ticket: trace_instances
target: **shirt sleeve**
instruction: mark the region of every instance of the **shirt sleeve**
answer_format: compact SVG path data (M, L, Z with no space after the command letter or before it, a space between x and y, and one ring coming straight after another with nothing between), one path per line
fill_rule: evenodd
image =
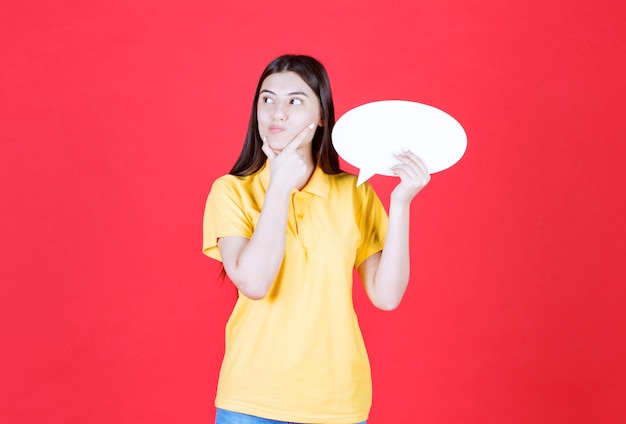
M361 242L357 250L355 266L357 268L368 258L373 254L383 250L386 235L388 220L387 212L373 188L366 182L357 188L360 207L357 213L357 220L361 234Z
M229 236L242 236L247 238L251 238L253 231L252 224L248 218L243 207L241 196L233 185L229 183L227 178L222 177L216 180L213 185L207 198L203 218L203 243L202 250L204 254L221 262L222 258L217 247L217 242L219 238Z

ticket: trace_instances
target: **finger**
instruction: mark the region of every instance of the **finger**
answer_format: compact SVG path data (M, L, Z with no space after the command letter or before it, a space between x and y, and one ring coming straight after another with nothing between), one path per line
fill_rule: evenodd
M403 174L412 179L419 180L429 181L431 177L427 166L423 160L413 153L409 151L404 151L404 152L396 155L400 162L393 168L396 172L403 169Z
M399 168L405 168L408 172L410 169L410 173L415 175L424 173L423 169L419 166L417 162L412 159L405 151L401 153L396 153L396 157L400 162L395 166Z
M304 128L283 150L283 151L288 150L296 150L306 138L310 131L315 127L315 123L311 123L311 124Z
M408 164L400 164L391 168L397 176L403 176L409 179L414 180L418 180L422 174L415 167Z
M431 179L431 175L427 173L424 173L412 166L406 165L396 165L395 167L391 168L396 176L401 177L401 182L416 187L423 187L429 183Z
M271 148L267 142L267 138L266 135L263 139L262 150L266 155L271 162L276 156L276 154Z
M418 156L410 150L406 149L403 149L401 154L397 156L401 159L404 157L409 161L404 163L409 163L417 167L422 172L426 174L431 174L428 165Z

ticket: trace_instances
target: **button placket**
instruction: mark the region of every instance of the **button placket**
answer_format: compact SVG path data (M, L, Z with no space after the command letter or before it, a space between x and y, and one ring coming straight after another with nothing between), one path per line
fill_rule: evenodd
M307 231L305 222L306 218L308 196L304 193L300 192L293 195L293 208L294 220L296 224L295 226L298 238L303 245L307 245Z

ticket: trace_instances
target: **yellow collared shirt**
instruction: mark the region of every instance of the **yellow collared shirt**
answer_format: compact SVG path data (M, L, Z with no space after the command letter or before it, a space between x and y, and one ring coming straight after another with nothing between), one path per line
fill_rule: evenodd
M300 191L294 190L289 207L285 255L277 277L267 296L259 300L250 300L240 293L226 328L226 347L219 380L216 403L219 408L282 421L329 423L356 423L367 419L372 397L370 365L352 302L353 270L372 254L382 250L387 226L387 214L377 195L367 182L356 188L356 176L345 173L330 176L317 167L308 184ZM221 237L236 236L251 238L260 215L269 179L269 168L267 164L262 170L248 177L222 176L215 181L207 199L203 223L203 254L221 261L216 241Z

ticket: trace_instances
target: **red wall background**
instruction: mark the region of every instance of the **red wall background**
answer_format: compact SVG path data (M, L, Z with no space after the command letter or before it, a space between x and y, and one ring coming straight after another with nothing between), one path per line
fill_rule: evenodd
M279 2L165 2L138 0L27 2L3 0L0 9L0 220L0 422L5 423L209 423L214 415L213 398L223 347L223 328L236 296L231 286L218 282L219 265L201 254L201 216L211 181L230 170L242 143L257 77L269 59L288 51L316 55L329 68L338 115L369 101L398 98L432 104L456 117L468 133L468 150L459 164L437 175L414 203L412 233L412 281L401 308L391 313L379 312L365 300L361 287L355 286L356 304L372 360L375 391L370 423L621 423L626 421L625 263L624 258L626 91L625 5L620 0L451 2L431 0ZM395 179L376 175L371 181L386 205Z

